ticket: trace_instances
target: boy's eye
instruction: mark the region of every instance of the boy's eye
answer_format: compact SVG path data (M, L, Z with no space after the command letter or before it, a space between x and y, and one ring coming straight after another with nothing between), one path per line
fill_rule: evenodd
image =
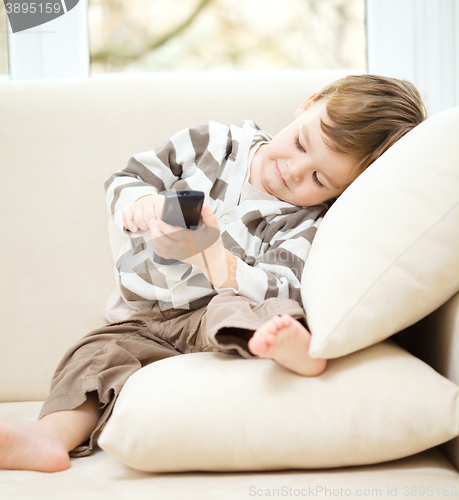
M317 176L317 173L315 172L313 172L312 177L314 182L320 187L324 187L324 186L319 180Z
M298 149L303 152L306 152L304 148L302 146L299 140L299 136L297 135L295 138L295 144Z

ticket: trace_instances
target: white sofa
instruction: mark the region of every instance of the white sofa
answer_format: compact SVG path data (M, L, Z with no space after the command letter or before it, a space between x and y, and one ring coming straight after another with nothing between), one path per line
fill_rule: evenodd
M53 371L66 349L85 334L105 323L102 314L104 303L114 287L111 250L109 245L103 183L112 172L125 167L130 156L158 145L179 129L207 119L236 124L249 117L268 132L275 133L292 120L295 108L316 90L344 73L299 71L268 73L186 73L63 81L1 82L0 87L1 214L4 228L1 240L1 280L0 419L35 420L46 396ZM455 440L413 456L381 464L331 469L217 473L192 472L167 474L154 474L130 469L100 449L87 458L72 459L70 470L52 474L0 470L0 499L76 498L101 499L243 499L264 496L340 496L375 496L382 498L425 495L431 498L455 498L459 493L459 440ZM459 294L431 315L395 337L403 346L459 385Z

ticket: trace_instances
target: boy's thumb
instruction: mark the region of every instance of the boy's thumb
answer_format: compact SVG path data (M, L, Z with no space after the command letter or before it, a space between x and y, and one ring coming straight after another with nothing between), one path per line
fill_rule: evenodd
M213 227L217 229L219 229L218 221L213 212L207 204L203 204L202 210L201 214L203 223L207 227Z

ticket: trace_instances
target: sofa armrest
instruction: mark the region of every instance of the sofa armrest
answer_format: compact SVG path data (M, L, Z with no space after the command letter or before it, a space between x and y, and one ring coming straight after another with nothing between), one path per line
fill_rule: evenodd
M456 293L451 299L438 309L416 324L400 333L395 336L395 340L401 345L413 354L423 360L444 376L459 385L459 293Z
M459 293L456 293L449 301L421 321L395 336L397 342L416 356L423 360L448 379L459 385ZM443 445L439 448L459 471L459 436Z

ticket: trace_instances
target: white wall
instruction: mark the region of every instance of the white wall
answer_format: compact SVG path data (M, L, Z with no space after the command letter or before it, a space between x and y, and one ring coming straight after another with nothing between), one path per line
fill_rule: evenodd
M408 79L417 85L424 97L430 114L459 105L459 0L366 0L367 18L367 72Z

